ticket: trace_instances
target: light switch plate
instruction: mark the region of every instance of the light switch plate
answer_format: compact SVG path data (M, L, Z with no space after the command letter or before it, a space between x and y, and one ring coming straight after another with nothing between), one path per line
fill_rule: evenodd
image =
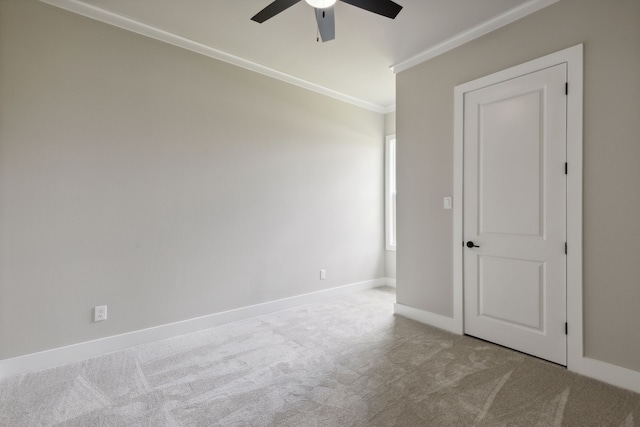
M445 199L444 200L443 205L444 209L452 209L452 197L448 196L443 198Z

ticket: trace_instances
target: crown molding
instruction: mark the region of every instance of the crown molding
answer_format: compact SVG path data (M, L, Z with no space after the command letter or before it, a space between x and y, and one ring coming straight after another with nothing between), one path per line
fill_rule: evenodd
M489 20L460 33L409 58L393 65L389 68L396 74L406 70L440 55L509 24L559 1L560 0L530 0Z
M396 111L396 104L392 104L394 105L387 106L387 107L383 109L383 114L386 114L391 113Z
M39 0L42 2L83 16L160 41L198 53L205 56L231 64L287 83L381 114L386 114L391 107L381 106L328 88L277 70L259 64L198 42L135 20L77 0Z

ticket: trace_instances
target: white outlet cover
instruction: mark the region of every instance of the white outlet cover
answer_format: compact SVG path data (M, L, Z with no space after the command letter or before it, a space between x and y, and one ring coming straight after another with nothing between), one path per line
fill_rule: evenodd
M106 304L101 306L96 306L94 309L94 320L95 322L107 320L107 308Z

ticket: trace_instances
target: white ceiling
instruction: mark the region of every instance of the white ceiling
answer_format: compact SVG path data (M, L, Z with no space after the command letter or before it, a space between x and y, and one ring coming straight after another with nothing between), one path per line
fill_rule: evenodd
M389 66L396 65L402 66L426 58L521 17L557 0L394 0L404 7L394 21L338 1L335 6L336 39L325 43L316 42L317 29L313 9L302 1L262 24L251 21L252 17L272 0L41 0L55 5L231 62L380 112L391 111L395 103L395 77Z

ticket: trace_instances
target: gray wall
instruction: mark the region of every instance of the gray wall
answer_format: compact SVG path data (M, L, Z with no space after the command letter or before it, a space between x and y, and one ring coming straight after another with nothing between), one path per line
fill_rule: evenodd
M384 116L31 0L0 0L0 359L140 329L355 282L384 277L383 174ZM109 321L91 323L93 305L109 304ZM319 281L319 269L327 268L328 280Z
M398 280L397 298L400 303L446 316L452 316L452 212L442 210L442 197L453 192L453 90L454 86L580 43L585 45L584 152L584 342L586 356L613 364L640 371L640 248L638 241L640 237L640 83L640 0L562 0L552 6L439 57L397 75L397 136L402 143L398 145L398 211L399 215Z

